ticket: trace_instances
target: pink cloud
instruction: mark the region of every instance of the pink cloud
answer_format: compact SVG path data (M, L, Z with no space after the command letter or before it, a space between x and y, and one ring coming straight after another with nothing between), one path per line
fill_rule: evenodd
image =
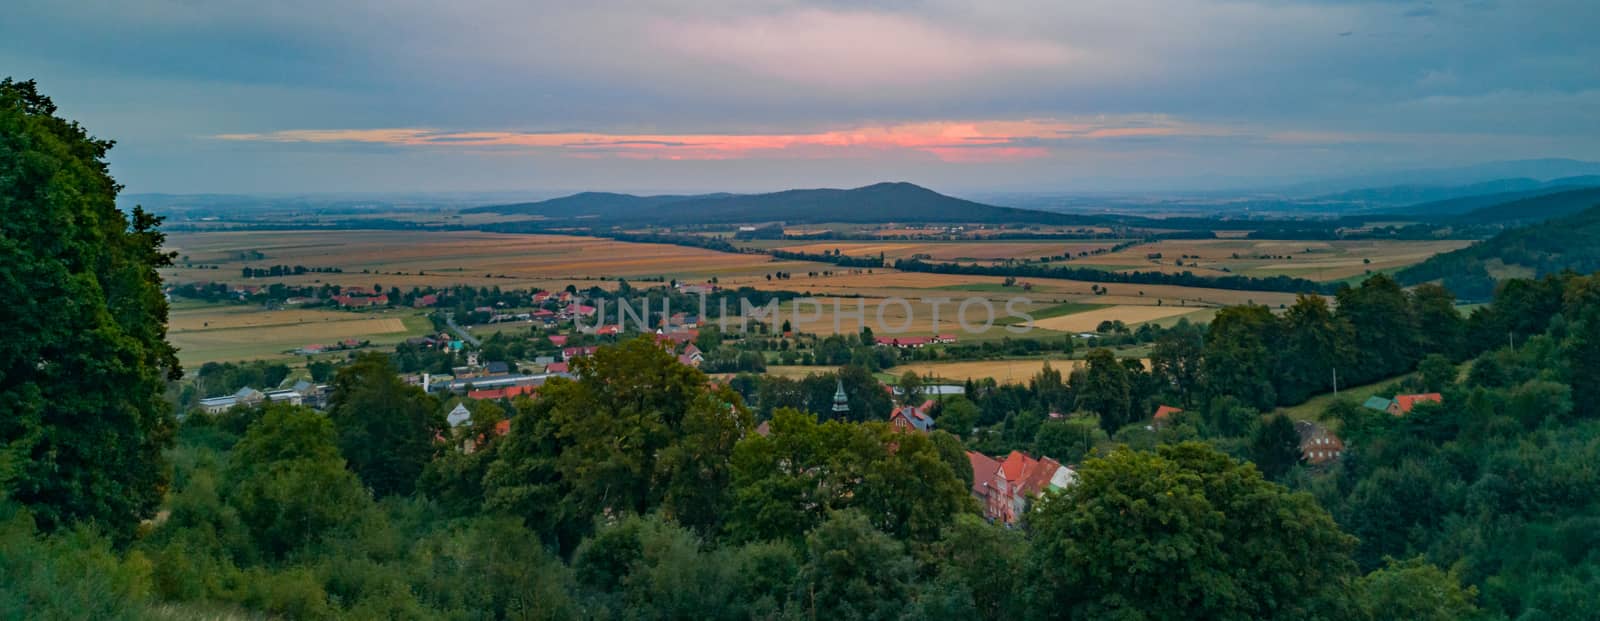
M721 134L640 134L585 132L452 131L423 128L289 130L260 133L236 133L213 136L220 140L292 143L364 143L423 148L523 149L549 151L580 158L683 159L791 158L796 159L871 157L889 153L923 153L953 163L1040 158L1050 156L1050 145L1070 141L1099 140L1142 136L1209 135L1216 130L1189 126L1161 117L1132 117L1123 119L1098 118L1086 121L1030 120L934 121L864 126L800 133Z

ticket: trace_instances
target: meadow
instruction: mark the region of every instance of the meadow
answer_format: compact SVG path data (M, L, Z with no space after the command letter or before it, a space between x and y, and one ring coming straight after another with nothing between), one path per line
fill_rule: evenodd
M355 312L313 309L265 310L257 306L179 302L173 306L169 316L169 339L179 350L180 362L190 371L207 362L265 359L293 359L303 357L288 352L307 345L336 343L345 339L368 341L379 347L392 346L406 338L431 332L431 324L420 312L408 309L387 311Z
M1282 275L1320 281L1334 281L1363 276L1368 272L1391 270L1417 263L1435 254L1455 250L1471 244L1470 240L1433 240L1423 241L1377 240L1304 241L1298 240L1264 240L1231 238L1203 240L1165 240L1135 246L1111 253L1075 259L1071 265L1088 267L1103 266L1107 269L1174 272L1191 271L1197 274L1216 276L1231 274L1262 277Z

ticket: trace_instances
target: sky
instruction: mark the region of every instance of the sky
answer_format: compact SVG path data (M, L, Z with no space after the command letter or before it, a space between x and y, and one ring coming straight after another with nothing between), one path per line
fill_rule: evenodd
M0 25L0 76L37 79L66 115L119 144L110 155L114 174L131 192L285 193L543 190L754 191L909 181L948 191L1083 191L1230 187L1408 168L1547 157L1600 160L1600 15L1593 0L1242 0L802 1L722 0L541 2L496 0L345 2L318 0L9 0Z

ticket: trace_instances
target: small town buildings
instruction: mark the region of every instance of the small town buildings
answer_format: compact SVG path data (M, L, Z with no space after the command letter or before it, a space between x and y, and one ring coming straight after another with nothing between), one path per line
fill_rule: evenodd
M201 410L208 414L218 414L239 406L248 407L256 405L267 399L265 394L250 387L243 387L233 394L219 397L200 399L199 404Z
M875 339L877 345L901 348L919 348L930 345L941 344L950 344L958 342L955 334L941 334L934 336L899 336L879 337Z
M1390 399L1375 395L1365 400L1363 407L1383 412L1388 412L1394 402Z
M1033 499L1051 489L1063 489L1075 483L1076 473L1053 459L1047 458L1036 459L1019 451L1013 451L1003 460L996 460L975 451L968 451L967 455L974 474L972 493L979 500L987 519L1008 525L1015 525L1024 514Z
M1313 465L1322 465L1339 459L1342 455L1344 444L1338 437L1325 427L1310 421L1296 421L1295 427L1300 439L1299 447L1302 453L1302 459L1307 463Z
M1391 415L1401 416L1411 412L1418 403L1442 403L1442 394L1436 393L1426 393L1402 395L1397 395L1387 410Z
M447 422L452 427L458 427L471 421L471 413L466 407L464 403L458 403L447 414Z
M936 401L928 400L917 406L904 406L896 408L891 414L890 419L891 425L898 430L903 431L914 430L925 433L933 429L934 421L931 415L931 411Z

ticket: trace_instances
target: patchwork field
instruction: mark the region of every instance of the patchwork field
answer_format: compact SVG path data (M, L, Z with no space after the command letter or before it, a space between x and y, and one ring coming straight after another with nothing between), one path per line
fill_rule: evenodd
M863 242L849 241L788 242L771 246L793 252L820 254L837 250L847 256L861 257L881 254L888 260L917 257L933 261L991 262L1012 259L1038 259L1042 257L1064 255L1078 256L1079 252L1092 252L1111 248L1123 240L1095 240L1091 241L904 241Z
M272 359L295 358L289 351L309 344L330 344L345 339L367 340L378 346L392 345L410 336L428 332L432 325L416 311L394 311L386 313L356 313L326 310L263 310L256 306L193 304L177 304L170 313L169 339L179 350L180 361L190 369L206 362L253 359Z
M180 255L179 264L216 265L217 269L174 268L162 271L169 282L238 281L242 267L262 268L277 265L340 268L344 273L312 273L271 280L288 284L327 283L368 286L445 286L459 284L510 287L562 287L570 283L585 288L602 283L601 278L657 277L695 281L727 276L761 277L775 271L804 272L821 269L820 264L772 261L770 257L754 254L735 254L671 245L630 243L598 238L554 235L513 235L462 231L421 233L408 231L252 231L236 232L173 233L167 247Z
M1387 240L1312 241L1283 240L1214 239L1210 240L1167 240L1135 246L1116 252L1073 260L1073 266L1101 266L1107 269L1174 272L1189 271L1204 275L1290 276L1322 281L1335 281L1363 275L1368 271L1392 270L1419 262L1431 256L1471 245L1469 240L1397 241Z
M1191 308L1162 306L1141 306L1119 305L1037 320L1036 326L1043 329L1070 332L1093 332L1101 322L1119 320L1130 326L1149 321L1189 314L1196 311Z

